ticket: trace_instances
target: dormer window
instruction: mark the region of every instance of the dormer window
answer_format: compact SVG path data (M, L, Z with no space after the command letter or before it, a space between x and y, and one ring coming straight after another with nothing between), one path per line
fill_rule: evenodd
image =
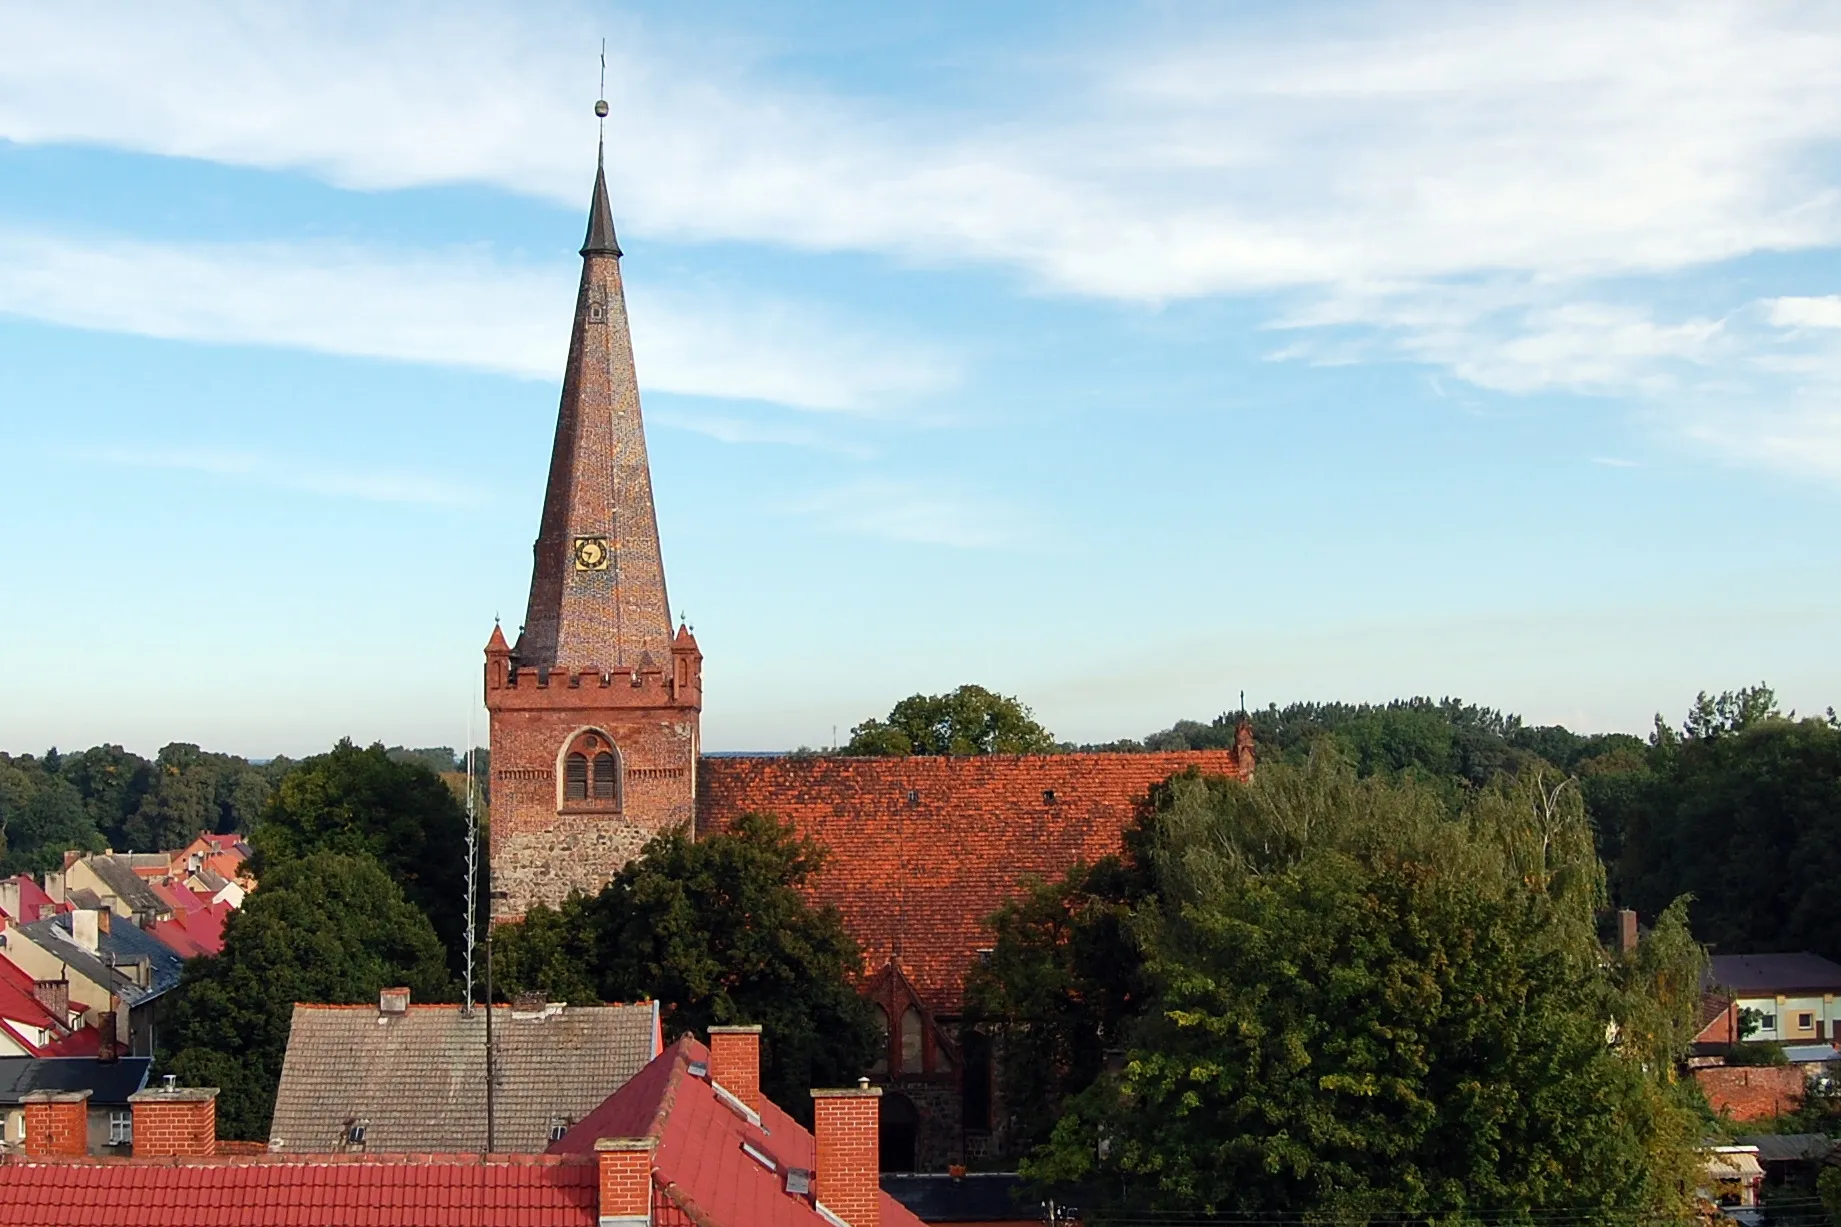
M553 1117L550 1124L549 1133L549 1140L553 1143L561 1140L566 1134L571 1126L570 1120L563 1117Z

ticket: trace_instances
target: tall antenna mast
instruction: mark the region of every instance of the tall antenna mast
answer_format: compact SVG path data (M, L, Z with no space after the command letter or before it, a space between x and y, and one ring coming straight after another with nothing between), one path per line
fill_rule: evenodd
M467 819L465 968L464 1015L472 1015L474 996L474 967L476 939L478 846L475 799L472 707L469 702L464 756L466 779L466 813Z

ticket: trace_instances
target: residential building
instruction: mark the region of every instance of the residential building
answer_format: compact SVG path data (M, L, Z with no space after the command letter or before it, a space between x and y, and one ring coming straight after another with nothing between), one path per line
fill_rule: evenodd
M389 989L375 1006L295 1005L272 1123L269 1147L279 1153L484 1151L489 1148L485 1008L466 1013L456 1004L411 1004L407 989ZM537 1153L626 1082L661 1050L657 1003L581 1007L542 1003L493 1007L492 1151Z
M142 870L152 869L156 879L165 876L170 862L163 854L104 854L84 856L66 852L64 870L48 875L47 891L54 899L74 901L79 892L88 891L98 905L108 907L116 916L142 926L171 915L171 905L156 892Z
M102 1027L104 1043L114 1040L115 1050L124 1055L151 1056L155 1048L158 1001L179 984L184 959L165 944L105 909L79 910L5 929L4 958L38 981L66 981L70 1008L83 1011L85 1024Z
M59 906L36 880L27 874L21 874L0 880L0 912L7 920L19 922L37 920L61 910Z
M0 1056L0 1135L8 1151L19 1151L26 1142L26 1115L30 1101L56 1096L82 1100L82 1128L73 1138L86 1154L124 1156L132 1153L132 1121L129 1099L146 1085L152 1058L133 1057L101 1062L93 1056L48 1058Z
M254 853L246 840L239 834L215 834L202 831L185 847L166 855L166 872L170 877L182 880L202 870L208 871L223 880L237 882L245 891L255 889L256 881L243 867Z
M1740 1041L1798 1043L1834 1042L1840 1038L1841 1010L1835 999L1841 992L1841 965L1809 952L1791 953L1712 956L1707 980L1708 994L1724 1003L1714 1012L1703 1012L1703 1026L1695 1041L1701 1044L1728 1044ZM1741 1035L1744 1011L1754 1011L1758 1025L1750 1035Z
M215 1089L164 1087L129 1096L134 1157L107 1163L85 1156L85 1095L46 1093L27 1099L25 1154L0 1157L0 1221L12 1227L67 1227L79 1223L160 1227L336 1227L373 1222L405 1227L735 1227L919 1227L919 1220L878 1187L876 1141L880 1090L866 1086L813 1091L816 1131L810 1133L759 1092L759 1028L713 1028L708 1047L687 1037L670 1046L541 1155L385 1153L368 1149L337 1154L226 1154L215 1137Z
M621 1200L601 1210L617 1223L695 1224L700 1227L833 1227L840 1220L852 1227L916 1227L921 1221L881 1188L877 1144L881 1089L866 1084L837 1090L813 1090L815 1125L810 1133L760 1092L760 1029L756 1027L712 1027L708 1047L689 1037L681 1038L550 1148L551 1155L595 1155L603 1165L603 1190L611 1186Z
M96 1056L100 1047L98 1032L73 1019L68 1004L68 984L63 981L39 981L4 958L0 958L0 1056L33 1057L68 1056Z

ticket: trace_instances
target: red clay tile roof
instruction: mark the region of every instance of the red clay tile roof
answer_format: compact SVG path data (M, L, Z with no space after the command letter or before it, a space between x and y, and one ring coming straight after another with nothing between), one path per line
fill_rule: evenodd
M39 906L55 906L54 901L29 874L20 874L11 879L19 884L20 894L20 910L23 914L11 918L20 921L30 921L39 919Z
M698 830L719 830L750 810L775 813L829 846L832 858L817 879L816 898L838 908L873 970L894 955L930 1008L950 1013L961 1005L964 971L994 939L985 920L1018 891L1025 876L1058 877L1080 860L1091 862L1119 850L1122 835L1151 786L1192 765L1209 774L1238 774L1232 750L1163 753L881 758L825 757L713 757L700 762Z
M189 958L201 955L215 955L222 952L225 919L232 909L225 901L192 911L176 911L171 919L155 921L146 926L146 931L154 935L182 956ZM182 888L173 894L191 894Z
M479 1227L595 1227L598 1219L598 1173L594 1162L576 1157L444 1155L264 1156L185 1160L37 1160L15 1157L0 1160L0 1222L12 1227L306 1227L373 1223L399 1227L447 1227L461 1222Z
M85 1032L94 1033L92 1028L83 1028L62 1039L55 1038L70 1024L68 1019L55 1017L37 998L34 991L36 981L32 976L4 958L0 958L0 1026L33 1056L63 1055L67 1056L88 1055L99 1048L98 1039L86 1037ZM35 1044L33 1034L21 1028L45 1029L52 1032L54 1039L47 1045Z
M827 1222L805 1199L783 1191L786 1168L814 1169L816 1144L811 1134L771 1102L763 1099L758 1126L717 1095L706 1078L691 1076L688 1067L692 1061L708 1063L706 1046L683 1036L550 1148L549 1154L592 1154L596 1139L620 1137L657 1137L653 1174L660 1193L655 1199L656 1223L696 1222L703 1227L824 1227ZM882 1194L881 1221L884 1227L920 1227L920 1221L890 1196ZM744 1143L775 1160L777 1170L771 1170L743 1150Z

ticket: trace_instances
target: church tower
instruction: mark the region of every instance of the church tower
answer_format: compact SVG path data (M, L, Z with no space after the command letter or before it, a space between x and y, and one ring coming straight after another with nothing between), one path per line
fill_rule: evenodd
M701 654L687 626L672 630L616 239L603 168L598 164L582 257L583 266L524 623L515 645L496 626L485 650L485 699L491 722L491 864L495 919L519 918L534 903L558 904L572 888L594 893L655 833L694 820L701 698Z

